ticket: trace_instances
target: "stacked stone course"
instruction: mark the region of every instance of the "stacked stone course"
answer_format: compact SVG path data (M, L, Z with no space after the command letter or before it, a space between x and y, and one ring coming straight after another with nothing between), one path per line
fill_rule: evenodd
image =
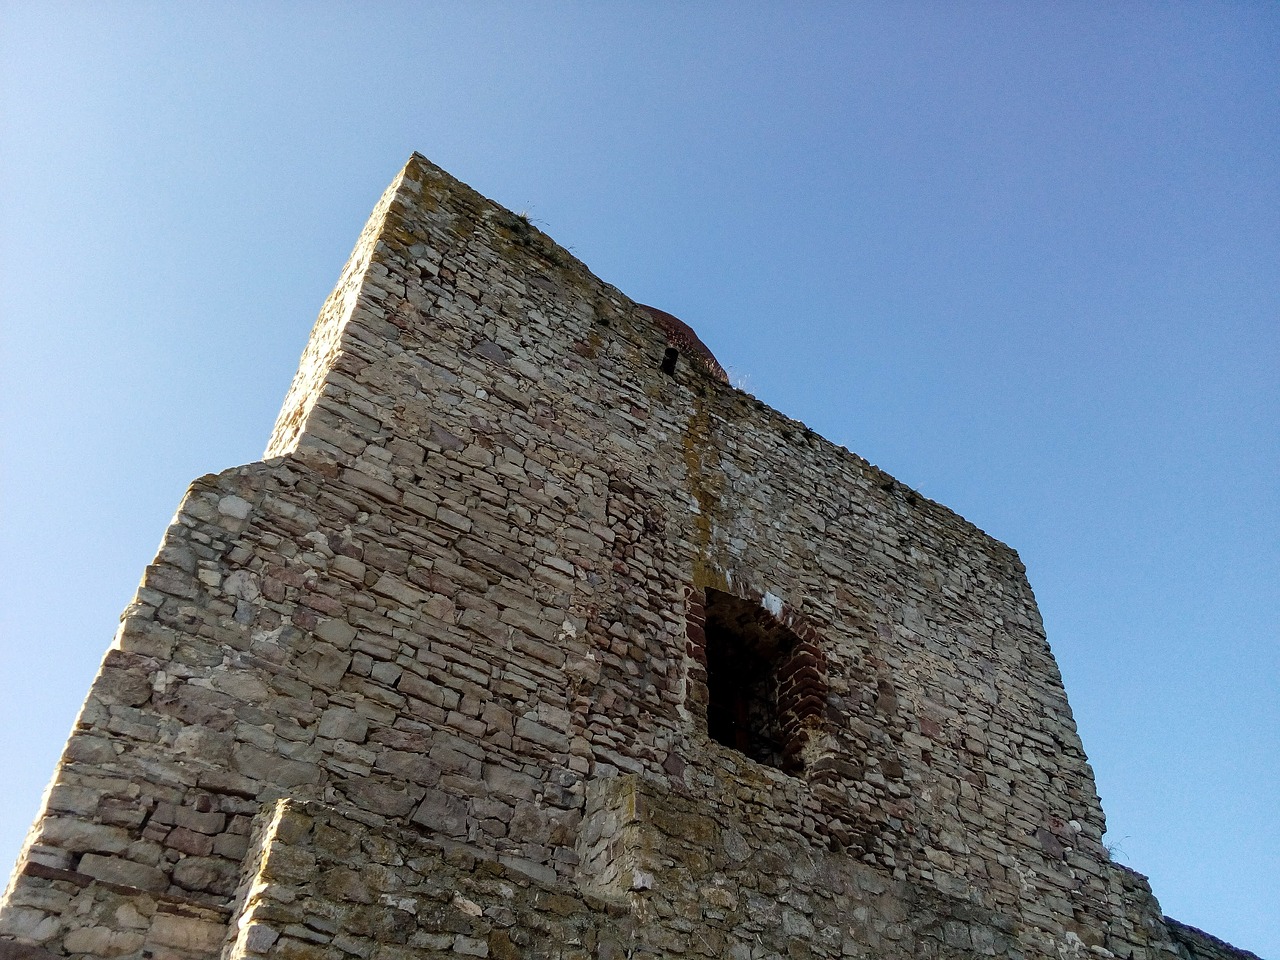
M0 956L61 957L608 957L1212 957L1164 922L1144 880L1111 863L1101 844L1104 816L1022 565L1012 550L858 458L730 386L697 337L627 299L531 226L415 155L380 201L314 330L263 461L200 479L189 490L101 666L0 909ZM778 765L760 764L708 736L707 607L710 590L756 608L756 617L796 638L773 705L786 749Z

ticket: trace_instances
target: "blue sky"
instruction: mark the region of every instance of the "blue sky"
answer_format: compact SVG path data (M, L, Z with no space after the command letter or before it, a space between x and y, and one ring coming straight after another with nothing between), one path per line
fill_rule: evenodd
M1039 600L1122 860L1149 876L1166 912L1269 957L1280 957L1280 721L1278 448L1280 308L1280 7L1270 3L466 4L35 4L0 2L0 374L4 377L0 490L0 771L0 860L10 864L99 658L186 485L197 476L259 457L313 320L376 198L414 149L539 225L620 290L690 322L744 389L860 454L1020 550Z

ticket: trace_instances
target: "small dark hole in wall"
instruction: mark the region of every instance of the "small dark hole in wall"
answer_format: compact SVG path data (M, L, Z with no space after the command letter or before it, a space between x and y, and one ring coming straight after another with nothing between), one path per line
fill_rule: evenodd
M662 372L668 375L674 376L675 369L678 356L678 350L674 347L670 347L665 350L663 359L660 368Z

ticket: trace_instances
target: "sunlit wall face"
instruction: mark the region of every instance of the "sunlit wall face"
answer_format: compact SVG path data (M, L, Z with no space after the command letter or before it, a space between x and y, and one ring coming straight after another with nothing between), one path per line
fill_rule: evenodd
M1166 911L1266 955L1280 953L1273 923L1280 844L1271 810L1277 790L1276 497L1277 230L1276 11L1265 5L1196 8L894 9L540 8L532 11L383 4L375 10L214 11L7 4L0 39L5 202L0 208L5 386L0 678L0 765L12 779L0 802L0 844L11 863L97 662L175 504L192 477L258 458L315 314L386 180L416 148L552 233L607 281L692 323L737 384L888 470L1019 550L1035 587L1122 859L1149 875Z

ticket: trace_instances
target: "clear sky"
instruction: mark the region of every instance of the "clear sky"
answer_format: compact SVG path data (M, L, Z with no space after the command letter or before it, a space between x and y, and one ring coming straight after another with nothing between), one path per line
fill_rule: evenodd
M226 3L218 4L1 2L0 34L0 298L3 453L0 543L0 872L12 862L98 660L189 481L259 457L314 318L375 200L414 149L538 224L608 282L691 323L744 389L874 462L1021 552L1094 767L1118 858L1149 876L1166 912L1271 958L1280 958L1280 443L1280 4L1258 3Z

